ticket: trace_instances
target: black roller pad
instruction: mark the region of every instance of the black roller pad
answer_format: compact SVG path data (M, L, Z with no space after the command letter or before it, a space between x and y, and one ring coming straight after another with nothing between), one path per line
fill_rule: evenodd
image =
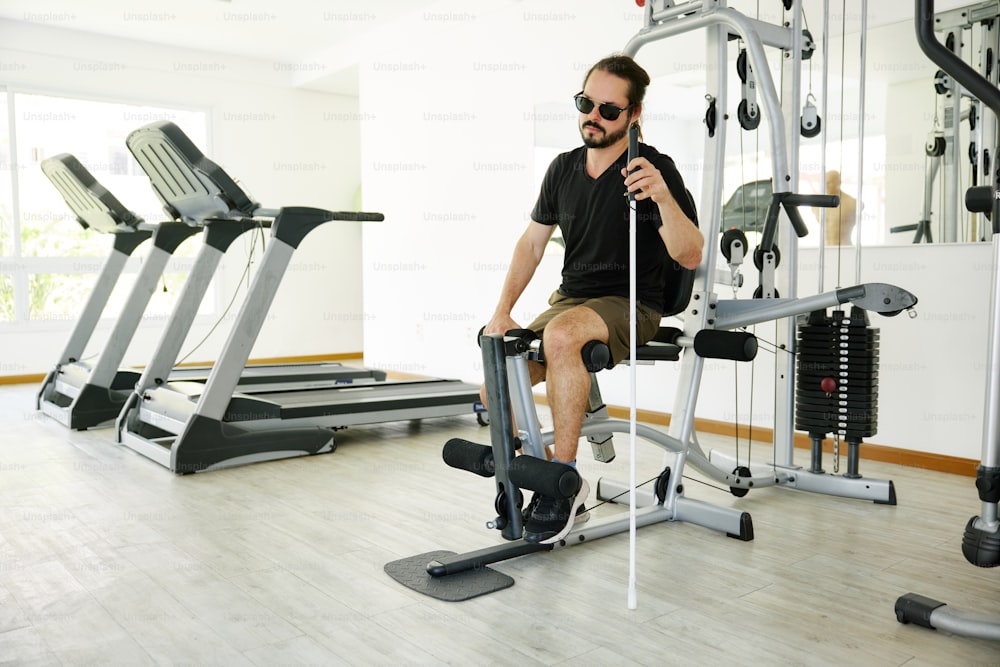
M572 498L578 493L581 487L581 479L575 468L565 464L524 455L513 458L508 467L508 474L510 481L520 488L529 489L552 498Z
M514 579L488 567L481 567L441 577L434 577L427 573L428 562L455 555L452 551L432 551L387 563L384 567L384 571L397 582L410 589L442 601L462 601L507 588L514 584Z
M448 440L444 446L442 454L444 462L451 467L469 471L483 477L493 477L495 473L494 455L491 447L456 438Z
M702 330L695 336L694 347L695 353L704 358L729 359L737 361L750 361L754 359L758 349L757 338L748 332L734 331Z

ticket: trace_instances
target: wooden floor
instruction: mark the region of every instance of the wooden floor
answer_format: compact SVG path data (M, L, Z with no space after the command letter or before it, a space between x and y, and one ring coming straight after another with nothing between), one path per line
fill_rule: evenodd
M628 536L621 535L493 566L516 579L514 587L465 602L446 603L406 590L382 572L388 561L437 549L463 551L501 542L483 523L492 516L492 482L443 465L440 445L454 436L487 442L487 432L470 417L354 428L341 432L336 453L179 477L114 442L108 429L73 433L33 410L34 386L0 386L0 665L486 665L1000 665L1000 643L958 637L897 622L892 608L898 596L914 591L973 611L1000 614L1000 572L967 565L959 549L964 524L980 510L971 478L862 461L865 476L895 480L899 505L889 506L773 488L754 491L742 499L692 480L686 484L688 496L751 512L756 536L752 543L735 540L698 526L670 522L642 528L638 534L638 609L626 606ZM601 474L627 480L627 444L619 443L617 460L604 466L591 460L585 444L579 466L593 487ZM641 479L655 475L663 459L658 449L643 444L637 458ZM597 517L621 510L604 505L593 511Z

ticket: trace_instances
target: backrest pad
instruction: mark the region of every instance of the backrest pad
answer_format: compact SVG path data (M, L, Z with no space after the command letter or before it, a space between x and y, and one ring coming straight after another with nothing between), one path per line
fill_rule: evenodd
M694 283L695 270L684 268L668 255L667 260L667 268L664 287L664 302L662 313L665 317L678 314L684 311L690 301ZM684 190L693 211L697 211L691 192Z

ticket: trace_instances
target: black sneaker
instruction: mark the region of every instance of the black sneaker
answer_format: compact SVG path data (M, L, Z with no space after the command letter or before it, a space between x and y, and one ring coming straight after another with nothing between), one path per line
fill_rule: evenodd
M529 502L522 510L522 523L525 524L529 521L541 497L538 491L534 492Z
M589 494L589 486L586 480L581 478L581 487L576 496L572 498L557 499L537 494L533 497L526 510L530 510L530 514L526 520L524 538L526 542L532 543L551 544L559 541L569 533L576 522L582 523L590 517L583 504Z

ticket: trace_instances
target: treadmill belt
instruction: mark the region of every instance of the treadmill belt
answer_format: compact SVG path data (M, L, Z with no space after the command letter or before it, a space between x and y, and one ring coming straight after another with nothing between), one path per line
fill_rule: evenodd
M289 419L392 410L401 410L468 403L471 411L475 402L479 400L479 386L456 381L431 380L392 382L349 387L255 394L253 398L280 406L282 419Z

